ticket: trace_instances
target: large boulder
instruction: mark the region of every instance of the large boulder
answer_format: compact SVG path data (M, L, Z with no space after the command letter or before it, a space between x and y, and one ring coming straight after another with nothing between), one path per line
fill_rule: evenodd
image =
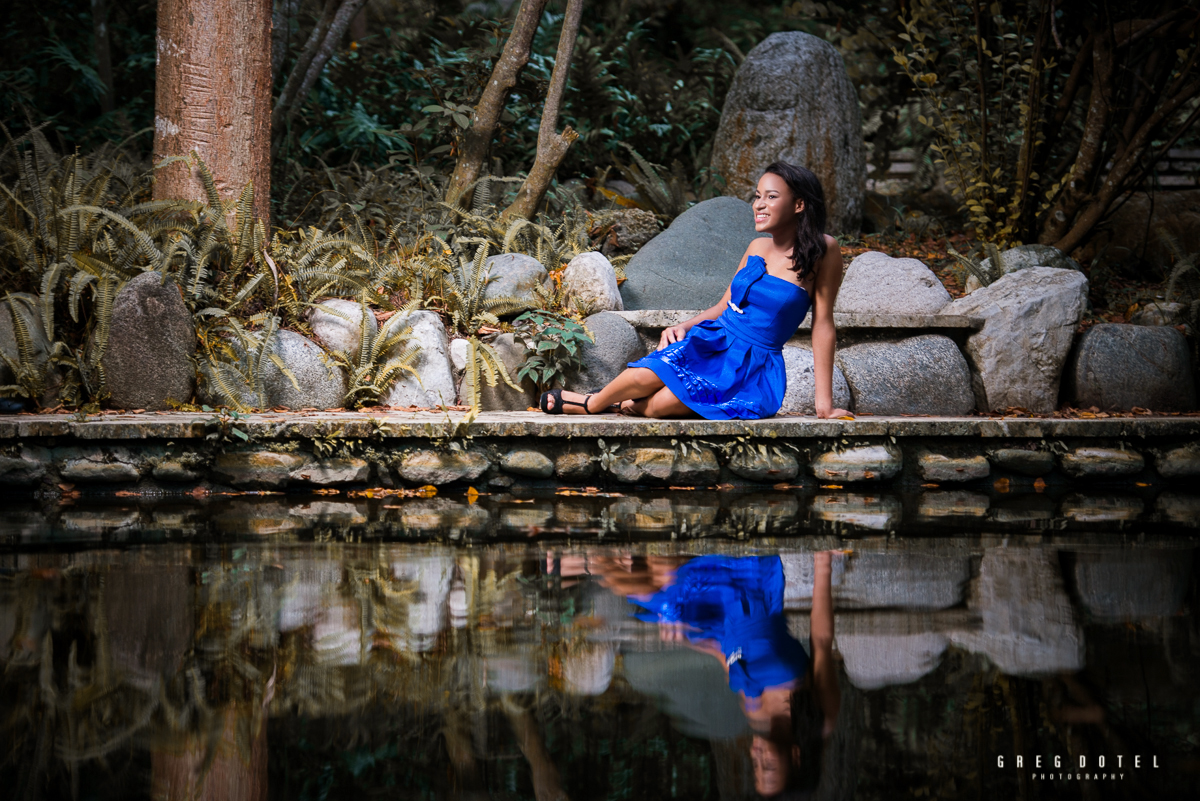
M1064 376L1064 397L1072 406L1127 410L1136 406L1159 411L1189 411L1196 408L1197 396L1188 344L1184 335L1173 327L1113 324L1097 324L1089 329L1078 341L1067 364Z
M277 333L272 346L273 350L295 378L295 384L272 362L267 362L265 382L271 407L329 409L342 407L347 389L347 378L344 372L333 363L317 343L292 331L282 330Z
M815 370L813 354L811 348L793 345L784 345L783 353L786 375L786 389L779 414L792 414L815 415ZM835 363L833 367L832 383L833 407L853 410L851 392L842 370Z
M1108 620L1124 620L1175 615L1184 607L1194 559L1194 551L1190 549L1171 550L1108 551L1077 554L1074 567L1075 588L1085 609L1095 617Z
M983 411L1011 406L1022 407L1034 412L1049 412L1057 408L1061 372L1086 303L1088 281L1079 271L1044 267L1032 267L1002 277L990 285L949 303L940 312L984 318L984 326L967 339L966 351L971 367L977 408Z
M497 373L495 387L488 385L486 371L480 365L480 408L485 411L500 410L524 411L537 403L536 386L530 379L518 380L517 375L525 360L525 349L523 343L512 334L501 334L493 339L490 344L505 367L510 379L522 389L516 390L504 382L502 377ZM470 403L473 379L470 370L466 370L458 388L458 394L464 404Z
M850 388L856 413L877 414L921 414L950 416L968 414L975 404L968 363L953 341L942 335L926 334L894 342L866 342L838 350L836 360Z
M668 228L650 241L630 259L625 268L627 279L620 287L625 310L666 309L707 309L720 301L751 241L761 235L755 230L752 208L749 203L732 197L717 197L698 203L676 218Z
M102 358L106 383L112 407L127 409L166 410L171 400L180 403L190 402L195 388L195 369L191 360L196 350L197 340L193 319L182 299L179 288L172 282L164 283L162 273L147 272L133 278L120 289L114 301L107 347Z
M772 162L779 160L809 168L822 181L827 211L827 233L857 233L863 212L866 170L859 99L838 49L823 39L800 31L772 33L748 53L729 89L713 145L712 168L727 180L727 193L745 199L751 198L763 171Z
M834 311L841 313L876 314L936 314L950 301L951 296L939 279L927 266L918 260L909 258L894 258L880 252L868 251L855 258L847 269L835 300Z
M389 360L399 356L399 352L415 344L419 347L419 352L411 364L416 373L403 372L384 399L384 405L399 407L415 406L430 407L441 405L454 405L456 398L456 387L449 352L449 343L444 326L436 313L429 311L414 311L408 315L406 320L395 325L412 327L411 338L399 344L389 356Z
M343 354L353 361L357 359L362 340L363 309L359 302L353 300L339 299L326 299L309 311L309 319L315 338L329 351ZM367 328L373 336L379 329L375 316L368 310L366 317Z
M513 253L493 255L487 259L484 266L486 285L483 298L490 300L507 297L517 298L524 305L522 309L515 309L504 313L508 314L527 309L538 308L540 304L536 291L536 287L545 283L548 277L547 269L536 259L525 254Z
M52 345L45 333L41 320L38 297L28 293L12 293L0 302L0 351L14 363L19 363L20 359L14 316L19 316L29 334L33 355L33 362L47 379L39 403L43 406L53 406L62 377L56 371L52 373L48 369ZM16 384L16 378L4 360L0 360L0 385Z
M630 323L612 312L602 312L585 318L584 323L595 339L594 343L586 344L581 348L582 366L564 377L564 387L572 391L589 392L601 389L625 370L629 362L637 360L646 354L644 345L637 331Z
M1001 271L995 278L1023 269L1036 266L1080 270L1079 265L1072 259L1053 246L1038 244L1029 244L1015 247L1000 253ZM967 279L965 286L966 292L970 293L982 287L982 283L972 273ZM990 275L992 268L991 258L985 258L979 266Z
M999 547L986 549L968 595L968 609L981 619L982 626L970 630L949 632L951 642L971 652L986 654L1000 671L1014 676L1047 676L1063 671L1079 671L1084 663L1083 633L1062 583L1056 552L1049 549L1020 549Z
M280 329L271 340L269 353L278 358L291 375L285 374L273 360L264 359L261 380L264 397L260 398L252 384L233 378L232 373L226 373L226 386L237 395L234 399L244 406L254 408L264 404L266 408L280 407L290 409L314 408L321 409L342 408L348 385L346 373L338 367L317 343L297 333ZM201 402L215 405L223 405L229 402L211 382L205 382L197 392ZM248 373L250 368L244 343L232 339L229 344L241 361L240 370ZM256 339L262 335L255 333L250 335Z
M573 258L564 271L563 276L566 305L579 307L584 314L594 314L606 311L623 311L624 307L613 266L605 256L598 252L593 251L580 254Z

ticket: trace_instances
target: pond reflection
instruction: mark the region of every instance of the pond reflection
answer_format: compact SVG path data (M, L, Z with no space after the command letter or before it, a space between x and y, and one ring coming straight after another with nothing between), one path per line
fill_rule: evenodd
M822 798L971 797L1182 797L1196 786L1200 663L1194 538L1060 542L978 537L917 540L876 539L708 540L577 546L533 541L479 545L324 542L213 542L0 553L0 697L4 697L0 780L15 798L570 798L574 799L816 797ZM320 502L307 511L353 525L357 506ZM1049 766L1057 756L1094 780L1031 772L1033 759ZM653 515L657 499L625 499L628 514ZM264 504L262 520L294 516Z

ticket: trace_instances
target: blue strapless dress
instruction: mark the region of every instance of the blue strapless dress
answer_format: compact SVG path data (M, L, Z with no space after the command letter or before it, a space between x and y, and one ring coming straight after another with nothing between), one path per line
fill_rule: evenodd
M731 690L744 692L747 698L758 698L767 689L799 681L807 671L808 656L799 642L789 633L783 607L785 580L780 556L736 557L706 555L690 560L679 567L671 586L646 596L630 596L630 600L647 611L633 615L648 622L686 624L692 628L685 633L691 641L715 639L726 659Z
M806 290L786 280L769 274L762 256L751 255L731 283L731 304L718 319L702 322L692 327L685 338L627 365L651 369L681 402L706 419L757 419L773 416L781 407L787 383L781 346L792 336L808 314L811 300Z

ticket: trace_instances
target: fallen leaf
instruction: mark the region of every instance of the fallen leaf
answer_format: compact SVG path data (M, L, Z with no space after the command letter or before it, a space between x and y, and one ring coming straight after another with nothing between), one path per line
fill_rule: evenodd
M668 489L671 490L679 490L683 491L690 490L694 490L697 488L694 486L669 486Z
M926 488L936 488L940 486L938 483L924 483L919 486Z
M998 492L1007 493L1010 487L1010 482L1008 478L1002 478L994 481L994 487Z
M1045 480L1039 477L1034 481L1033 485L1036 492L1041 493L1045 488L1047 486Z
M337 495L341 492L339 489L331 488L322 488L322 489L313 490L313 494L322 495Z
M1149 483L1137 482L1136 481L1136 486L1141 487L1146 487L1151 486Z
M841 485L831 484L829 485L820 485L820 488L825 489L841 489L844 487Z
M803 485L790 485L785 482L773 485L773 489L781 491L785 490L794 489L798 489L803 488Z

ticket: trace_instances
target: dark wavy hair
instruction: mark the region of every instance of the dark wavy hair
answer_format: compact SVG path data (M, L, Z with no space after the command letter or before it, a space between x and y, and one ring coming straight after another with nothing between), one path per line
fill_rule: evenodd
M801 281L814 272L816 266L827 251L827 245L824 238L827 215L824 191L819 178L807 168L777 160L766 167L763 173L772 173L784 179L793 196L793 201L804 200L804 208L798 217L791 269L797 273Z

